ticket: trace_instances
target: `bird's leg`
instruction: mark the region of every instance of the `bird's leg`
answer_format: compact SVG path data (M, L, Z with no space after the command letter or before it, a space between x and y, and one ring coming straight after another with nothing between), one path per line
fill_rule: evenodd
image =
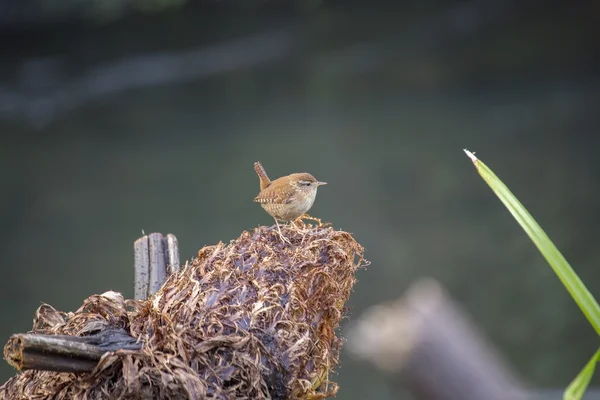
M274 218L280 238L282 241L291 245L291 242L283 236L282 232L281 232L279 224L277 218Z

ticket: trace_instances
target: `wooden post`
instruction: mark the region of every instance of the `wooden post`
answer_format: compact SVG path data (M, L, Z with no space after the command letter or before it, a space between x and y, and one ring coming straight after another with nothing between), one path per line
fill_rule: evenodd
M348 348L356 357L371 362L381 370L396 377L397 383L405 387L419 400L520 400L533 398L501 360L492 347L479 333L466 314L455 304L438 283L432 280L425 280L412 286L402 298L390 304L375 306L359 319L348 334Z
M144 300L156 292L164 283L169 275L180 269L180 262L177 237L169 233L166 237L159 233L151 233L136 240L134 244L134 272L135 276L134 287L134 298L137 300Z

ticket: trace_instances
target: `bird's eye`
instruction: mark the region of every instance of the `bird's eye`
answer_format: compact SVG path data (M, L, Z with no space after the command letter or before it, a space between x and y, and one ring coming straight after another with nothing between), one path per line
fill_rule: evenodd
M309 181L301 181L299 182L301 186L310 186L311 184L311 182Z

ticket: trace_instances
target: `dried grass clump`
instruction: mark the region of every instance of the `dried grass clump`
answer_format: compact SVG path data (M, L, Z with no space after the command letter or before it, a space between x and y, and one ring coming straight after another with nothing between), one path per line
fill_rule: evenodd
M79 374L27 371L9 380L0 390L0 399L44 398L61 399L151 399L180 398L201 399L253 399L324 398L335 395L338 386L328 379L337 363L342 340L335 334L354 283L356 269L366 264L361 246L347 233L322 224L313 225L300 222L296 227L282 226L282 232L292 242L291 246L281 241L275 228L259 227L250 232L246 231L229 245L219 244L201 249L197 258L169 278L160 291L144 302L125 301L117 294L90 296L76 313L60 313L48 306L42 306L35 317L34 332L80 335L108 326L122 327L144 343L142 350L123 350L105 354L92 374Z

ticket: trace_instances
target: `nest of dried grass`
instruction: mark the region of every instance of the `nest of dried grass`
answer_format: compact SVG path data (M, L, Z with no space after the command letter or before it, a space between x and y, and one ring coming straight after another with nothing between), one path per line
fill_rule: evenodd
M141 350L121 350L105 354L93 372L88 374L61 373L44 371L27 371L12 378L0 389L0 399L51 399L164 399L168 398L213 399L266 399L325 398L335 395L338 386L329 379L338 359L342 341L335 332L344 313L344 306L355 282L355 271L366 264L361 246L347 233L322 224L313 225L300 222L297 227L281 226L282 232L292 242L291 246L281 241L276 229L261 227L243 233L228 245L219 244L202 248L197 257L170 278L157 293L146 301L126 301L116 293L92 296L74 313L61 313L46 305L38 309L33 331L42 333L84 335L107 326L123 328L144 343Z

